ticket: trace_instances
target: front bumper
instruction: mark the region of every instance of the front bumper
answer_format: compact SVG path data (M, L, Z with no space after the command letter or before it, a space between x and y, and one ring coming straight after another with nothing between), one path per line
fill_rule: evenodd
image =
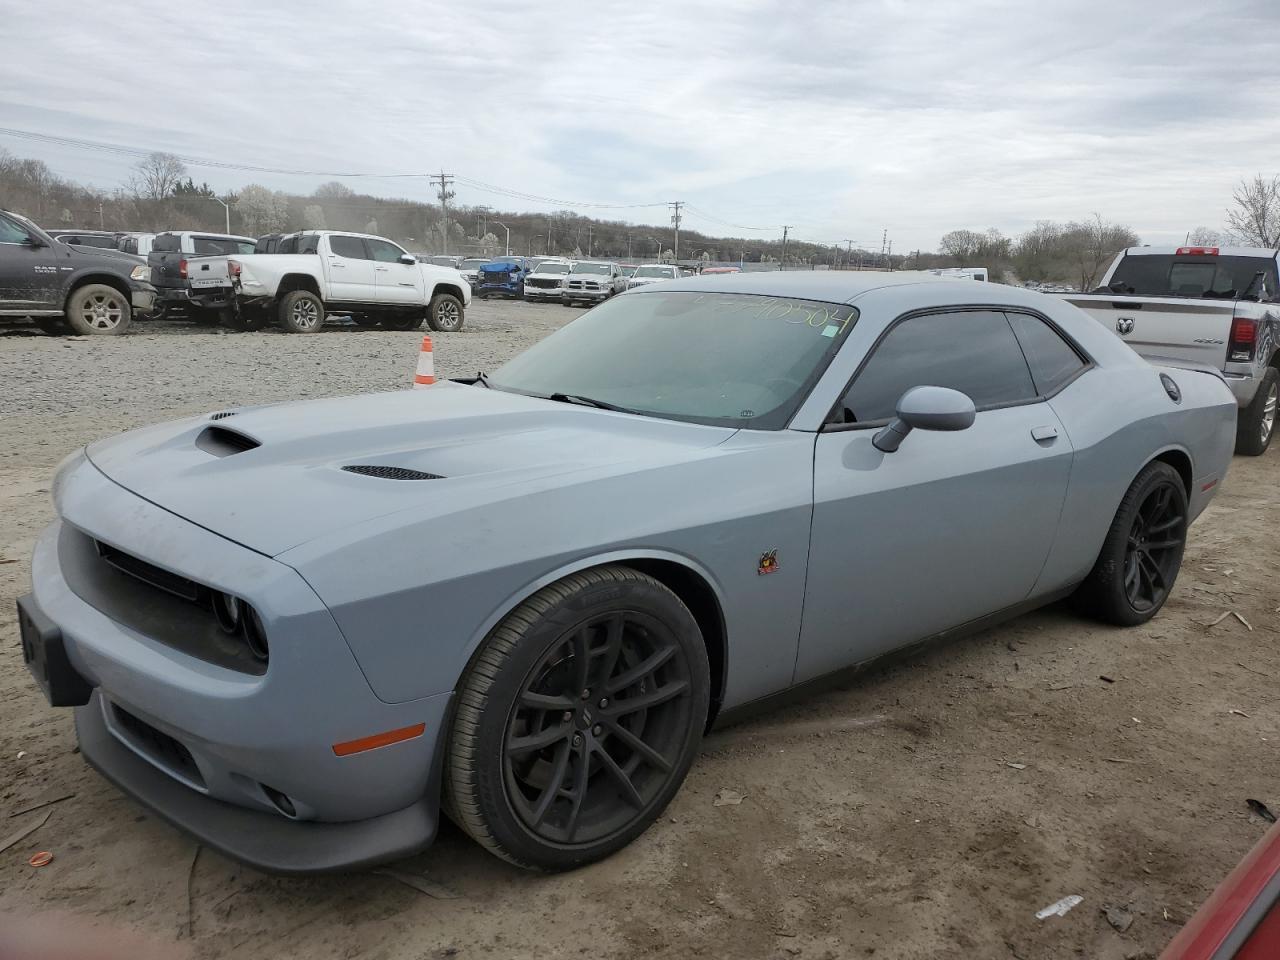
M127 793L208 844L263 870L303 873L364 866L421 850L433 841L437 817L442 749L451 693L390 705L376 698L326 607L293 569L219 537L137 497L107 479L86 460L60 482L59 519L40 537L32 561L32 603L59 632L69 665L93 690L88 704L76 708L76 726L85 758ZM262 617L272 647L265 673L251 674L195 655L102 610L87 582L71 544L88 537L160 568L246 599ZM340 757L333 745L425 723L423 736ZM294 814L283 813L275 794L288 798ZM158 599L147 615L157 617L167 606Z
M512 284L481 284L475 287L475 294L480 296L493 295L501 295L515 297L521 296L523 292L523 286Z
M612 292L608 289L593 290L589 289L573 289L565 288L562 292L562 299L569 301L602 301L609 298Z
M150 284L139 281L133 281L130 286L130 299L133 310L143 314L152 312L156 305L158 290Z
M524 288L524 295L525 299L553 299L558 300L563 298L563 287L552 287L548 288L540 287L533 287L526 284Z

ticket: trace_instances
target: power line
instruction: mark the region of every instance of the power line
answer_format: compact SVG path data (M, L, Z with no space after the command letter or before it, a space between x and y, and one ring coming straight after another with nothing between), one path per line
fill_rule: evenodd
M474 189L490 193L533 202L539 202L569 207L608 209L632 209L668 206L668 203L631 203L625 204L576 201L554 198L517 191L458 175L458 182Z
M697 217L724 226L736 229L764 232L771 232L776 230L778 226L750 226L732 223L712 215L696 207L686 204L688 211Z

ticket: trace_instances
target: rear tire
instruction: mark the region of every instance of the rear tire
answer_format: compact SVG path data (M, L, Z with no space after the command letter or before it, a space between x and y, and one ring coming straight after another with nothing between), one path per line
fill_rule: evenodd
M489 852L520 866L548 871L569 869L606 857L638 837L659 815L679 789L698 751L709 705L709 671L703 639L693 616L676 595L656 580L629 568L612 565L575 574L542 589L506 616L476 653L459 683L445 766L445 800L450 817Z
M1082 612L1105 622L1121 626L1135 626L1150 620L1160 610L1171 592L1179 570L1184 549L1187 524L1187 495L1181 477L1173 467L1161 461L1154 461L1143 468L1130 486L1120 504L1093 569L1078 589L1074 599Z
M287 333L316 333L321 329L325 315L325 308L319 297L307 290L296 290L288 293L279 301L278 318L281 326Z
M87 284L72 291L68 297L65 316L73 332L78 335L121 335L127 331L132 321L132 308L126 295L106 284Z
M461 301L455 296L445 293L440 293L431 298L427 311L427 323L431 330L438 332L456 332L461 330L464 324L464 309Z
M1239 412L1235 453L1247 456L1259 456L1267 450L1274 434L1278 403L1280 399L1280 375L1274 367L1268 367L1249 406Z

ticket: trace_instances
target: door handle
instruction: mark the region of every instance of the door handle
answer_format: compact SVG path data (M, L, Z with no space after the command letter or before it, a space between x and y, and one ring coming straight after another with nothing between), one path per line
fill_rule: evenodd
M345 269L345 265L341 263L333 261L330 261L332 268L341 268Z
M376 272L387 272L389 268L383 267L378 267L380 268L376 268Z
M1058 435L1058 429L1051 425L1032 427L1031 434L1033 439L1038 442L1049 441L1056 439Z

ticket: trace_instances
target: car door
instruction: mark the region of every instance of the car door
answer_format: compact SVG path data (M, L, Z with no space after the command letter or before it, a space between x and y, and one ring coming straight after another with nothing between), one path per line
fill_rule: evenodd
M802 632L795 680L799 682L867 659L1015 605L1029 597L1054 541L1073 454L1065 429L1037 387L1010 321L1001 311L969 310L906 316L888 329L855 375L830 422L815 440L814 511ZM973 426L958 432L911 431L896 452L882 453L871 444L873 435L892 415L903 392L920 384L950 387L970 395L978 409Z
M381 304L393 304L420 305L425 303L423 274L418 263L406 264L399 259L408 253L394 243L376 238L366 238L365 242L374 263L376 292L376 301Z
M64 268L69 271L65 254L33 234L19 221L0 215L0 311L11 312L25 309L48 310L60 307L62 286L59 274Z
M368 251L363 237L349 235L333 234L328 236L329 250L326 260L329 283L329 300L338 302L373 303L377 302L375 264Z

